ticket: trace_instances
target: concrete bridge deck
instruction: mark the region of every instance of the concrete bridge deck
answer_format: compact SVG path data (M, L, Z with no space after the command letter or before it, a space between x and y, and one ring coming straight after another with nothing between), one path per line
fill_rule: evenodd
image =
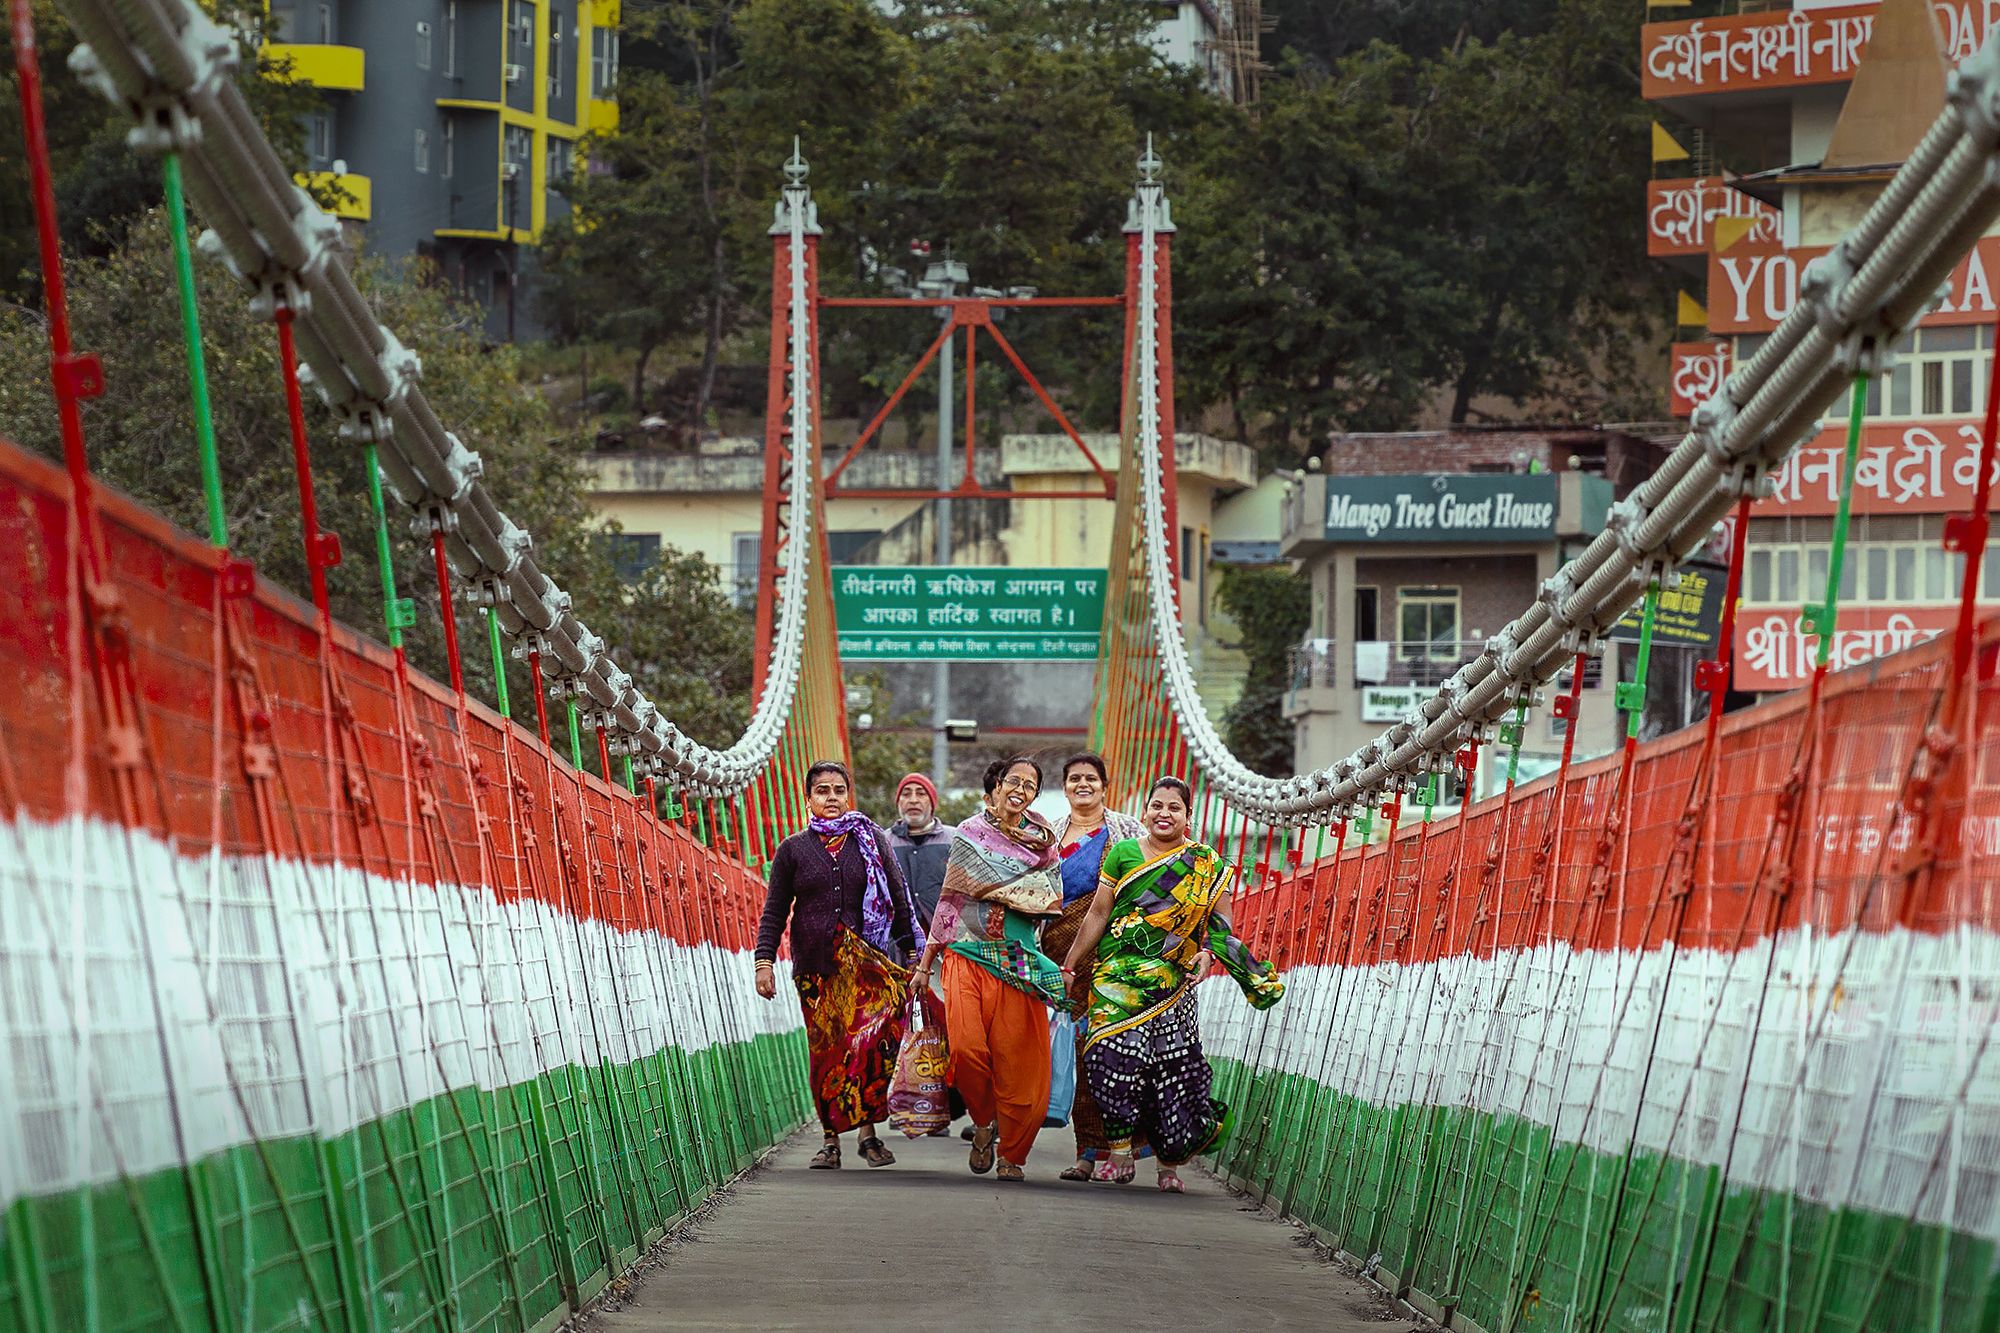
M1141 1162L1131 1186L1059 1182L1054 1174L1069 1162L1067 1130L1045 1131L1022 1185L969 1174L960 1139L889 1140L898 1164L871 1170L855 1161L848 1138L845 1165L838 1173L806 1170L818 1134L798 1135L638 1277L626 1292L580 1322L601 1333L674 1329L959 1330L1312 1328L1330 1333L1389 1333L1414 1327L1380 1293L1300 1242L1300 1232L1232 1194L1200 1169L1185 1168L1186 1195L1163 1195L1154 1188L1152 1162Z

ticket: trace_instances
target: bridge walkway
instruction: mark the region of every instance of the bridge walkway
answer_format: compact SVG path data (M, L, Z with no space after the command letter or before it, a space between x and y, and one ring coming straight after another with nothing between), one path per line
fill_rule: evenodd
M1130 1186L1060 1182L1054 1174L1067 1164L1068 1131L1045 1131L1022 1185L969 1175L959 1138L891 1142L898 1164L871 1171L850 1159L839 1173L805 1169L819 1137L811 1131L793 1137L706 1219L670 1246L624 1295L580 1323L594 1333L703 1329L923 1330L1313 1328L1332 1333L1388 1333L1414 1327L1380 1292L1300 1242L1301 1233L1227 1190L1197 1167L1183 1169L1188 1193L1177 1197L1157 1193L1150 1161Z

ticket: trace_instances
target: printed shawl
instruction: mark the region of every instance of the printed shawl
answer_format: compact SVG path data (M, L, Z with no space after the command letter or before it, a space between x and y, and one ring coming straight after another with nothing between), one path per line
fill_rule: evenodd
M851 810L834 819L811 817L808 828L823 838L844 834L854 837L862 853L866 868L866 887L863 898L861 918L861 935L872 947L886 952L892 950L893 909L888 878L881 859L881 831L871 818L859 811ZM913 913L912 925L917 951L925 946L925 933Z
M951 848L937 910L932 923L932 937L1007 983L1052 1006L1063 1000L1060 967L1036 948L1034 919L1059 911L1062 899L1055 835L1048 825L1030 813L1011 836L983 812L961 823Z

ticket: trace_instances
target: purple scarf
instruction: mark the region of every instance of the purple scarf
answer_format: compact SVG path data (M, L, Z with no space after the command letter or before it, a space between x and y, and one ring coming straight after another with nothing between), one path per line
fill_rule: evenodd
M887 876L881 860L878 827L868 816L856 809L833 819L811 817L808 827L813 833L826 837L847 834L860 845L866 868L866 884L862 907L861 935L868 943L887 954L892 948L893 907ZM911 923L916 949L920 954L926 944L925 935L913 912Z

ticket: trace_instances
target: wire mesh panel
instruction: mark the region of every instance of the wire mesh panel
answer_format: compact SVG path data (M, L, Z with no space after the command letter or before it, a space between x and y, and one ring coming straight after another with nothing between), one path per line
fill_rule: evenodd
M0 762L0 1026L8 1075L0 1078L0 1326L38 1328L534 1327L575 1306L806 1111L795 1010L751 1001L745 950L762 886L718 851L651 819L631 797L557 763L532 739L340 629L322 640L310 610L267 587L222 598L214 555L115 497L100 504L115 589L84 606L66 584L68 511L59 474L0 449L0 528L14 573L0 599L1 630L20 650L1 664ZM701 911L662 915L675 883L702 895Z

